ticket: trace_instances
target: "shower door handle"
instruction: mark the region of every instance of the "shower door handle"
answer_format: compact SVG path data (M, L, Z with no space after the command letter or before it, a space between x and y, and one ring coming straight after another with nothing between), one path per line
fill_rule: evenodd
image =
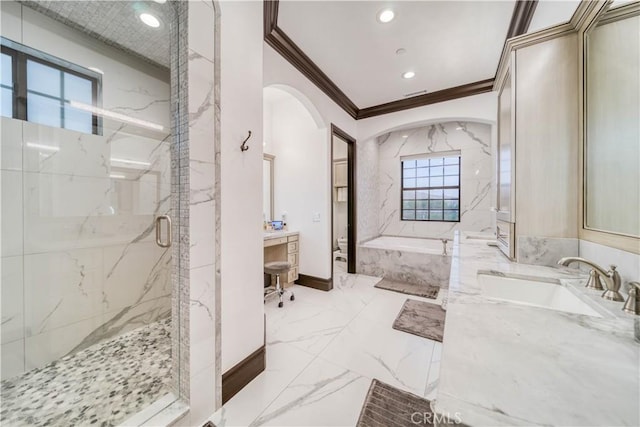
M167 215L159 215L155 220L156 241L157 245L164 248L169 248L172 244L172 227L171 218ZM167 228L166 226L167 235L167 241L163 243L161 234L162 234L161 228L162 220L166 220Z

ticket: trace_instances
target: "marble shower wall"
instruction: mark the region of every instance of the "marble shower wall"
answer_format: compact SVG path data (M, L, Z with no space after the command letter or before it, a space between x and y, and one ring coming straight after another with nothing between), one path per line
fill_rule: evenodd
M2 379L39 367L105 339L169 316L171 311L171 252L155 245L154 216L170 212L171 176L169 90L169 72L162 73L135 59L123 61L123 55L106 46L95 47L89 56L84 46L76 46L76 38L87 38L25 7L12 2L2 2L3 19L12 16L11 25L2 25L2 35L55 56L86 66L88 60L104 71L102 108L157 125L152 128L125 120L104 119L102 135L91 135L2 117Z
M180 311L173 314L180 316L180 393L182 399L189 402L190 412L178 425L201 425L221 404L221 340L220 235L220 105L219 16L212 0L194 0L179 3L181 25L188 27L186 39L180 38L179 63L186 61L186 67L182 65L178 81L189 81L183 92L188 99L188 120L183 129L188 127L188 145L181 141L180 154L181 160L180 213L184 234L181 238L180 255ZM188 22L183 18L186 12Z
M490 231L492 227L492 213L490 209L493 189L492 176L491 125L468 122L446 122L414 129L394 132L378 137L379 150L378 173L378 235L421 237L452 237L455 230L476 231ZM459 223L416 221L401 221L400 214L401 180L401 157L420 154L430 154L449 151L461 151L461 210Z

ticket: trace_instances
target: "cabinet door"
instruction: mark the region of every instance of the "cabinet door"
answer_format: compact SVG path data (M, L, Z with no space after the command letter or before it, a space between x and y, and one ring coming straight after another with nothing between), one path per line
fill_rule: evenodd
M514 122L512 118L512 89L511 74L508 73L499 95L498 110L498 139L497 162L497 182L498 186L497 203L498 219L509 222L513 222L513 204L515 201L515 197L513 193L515 188L513 179L515 171L513 130Z
M334 187L347 187L347 162L334 162Z

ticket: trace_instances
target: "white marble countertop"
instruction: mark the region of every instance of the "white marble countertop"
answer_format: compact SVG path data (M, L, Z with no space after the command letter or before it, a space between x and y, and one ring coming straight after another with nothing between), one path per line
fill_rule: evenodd
M543 267L510 262L494 247L488 246L486 241L460 233L455 239L448 296L445 305L447 310L439 385L434 407L437 413L453 415L459 413L463 423L470 425L507 425L640 426L640 344L634 341L633 327L637 317L621 311L623 303L606 301L600 298L601 291L594 291L584 288L586 276L575 269ZM504 273L558 279L563 285L576 288L581 296L603 313L603 318L593 317L493 300L482 296L477 278L478 270L496 270Z
M298 231L286 230L282 230L280 231L264 231L264 240L268 240L278 238L286 237L298 234L300 233Z

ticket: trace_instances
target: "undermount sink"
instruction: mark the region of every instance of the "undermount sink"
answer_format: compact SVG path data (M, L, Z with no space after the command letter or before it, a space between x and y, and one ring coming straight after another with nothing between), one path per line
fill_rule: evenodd
M500 276L489 273L478 273L478 280L484 296L492 299L511 302L519 304L596 317L604 317L582 299L571 290L553 279L545 279L537 280Z

